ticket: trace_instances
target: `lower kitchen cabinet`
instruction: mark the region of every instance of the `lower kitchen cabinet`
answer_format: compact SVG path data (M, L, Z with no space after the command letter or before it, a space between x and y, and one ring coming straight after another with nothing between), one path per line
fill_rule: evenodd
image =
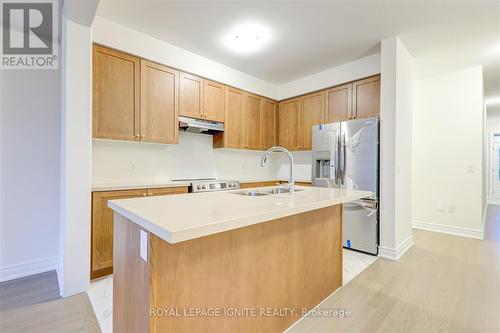
M114 218L113 211L108 206L108 201L111 200L173 194L187 193L187 187L166 187L164 188L138 189L111 191L101 191L92 193L91 239L91 272L90 277L93 279L113 273L113 224Z
M242 189L259 187L274 186L278 184L278 181L266 181L264 182L246 182L240 183L240 188Z
M147 190L147 195L150 196L157 196L175 194L179 194L188 193L188 188L186 187L167 187L165 188L151 188Z

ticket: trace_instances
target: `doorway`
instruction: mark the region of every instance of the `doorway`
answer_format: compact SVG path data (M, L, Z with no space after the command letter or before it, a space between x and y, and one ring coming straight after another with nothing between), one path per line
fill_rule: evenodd
M494 133L492 136L490 153L491 151L490 160L490 193L491 199L496 201L500 201L500 133Z

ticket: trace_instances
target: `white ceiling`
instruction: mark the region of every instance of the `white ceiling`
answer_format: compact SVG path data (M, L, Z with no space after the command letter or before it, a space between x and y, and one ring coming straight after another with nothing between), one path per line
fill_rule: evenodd
M419 76L426 76L474 65L485 65L485 83L487 95L500 95L500 2L461 2L404 1L398 2L358 1L334 2L282 2L272 1L236 2L205 2L129 0L125 1L101 0L97 15L142 32L177 46L275 84L285 83L379 51L379 40L395 35L399 36L415 59ZM264 24L271 30L272 40L267 48L258 53L244 55L231 53L221 45L220 38L237 24L250 21Z

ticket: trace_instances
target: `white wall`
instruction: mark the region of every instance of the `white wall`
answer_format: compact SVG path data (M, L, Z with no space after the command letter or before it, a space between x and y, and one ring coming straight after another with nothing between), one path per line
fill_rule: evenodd
M482 67L473 67L416 81L414 93L414 108L413 181L414 193L413 208L414 226L427 229L452 233L478 238L482 237L482 219L483 207L482 203L483 137L483 102Z
M60 121L60 70L0 70L1 97L0 102L0 131L1 135L0 156L1 165L0 184L0 279L5 280L55 269L57 264L58 244L59 195Z
M159 181L181 178L207 177L216 176L220 178L244 178L275 177L288 178L288 165L285 157L277 155L276 160L280 164L265 171L259 168L243 167L243 165L258 165L261 153L233 150L212 150L210 141L193 138L192 134L185 135L181 135L180 145L157 145L151 144L94 140L92 177L93 183ZM380 54L371 55L312 75L280 86L274 85L174 46L124 26L97 16L92 26L94 42L108 46L199 75L275 99L281 99L340 84L380 73ZM310 152L294 153L296 165L296 179L301 180L310 180ZM119 171L114 173L112 167L119 167ZM214 157L222 162L213 162ZM176 156L176 161L168 156Z
M311 169L312 151L302 151L300 152L292 152L294 160L294 177L296 181L311 181ZM277 161L278 165L277 168L276 179L284 180L288 180L289 174L289 167L290 165L287 157L283 154L277 153Z
M378 74L380 73L380 52L366 57L361 58L345 64L325 70L291 82L283 84L278 87L278 99L280 100L333 86Z
M124 26L98 16L96 16L92 26L93 41L97 43L123 51L182 70L261 95L271 98L277 98L277 89L275 85L203 57Z
M485 143L485 167L484 167L486 175L485 184L486 197L488 199L492 198L491 177L492 175L490 162L492 158L491 143L492 139L492 135L496 133L500 134L500 106L486 106L486 120Z
M396 260L400 258L413 244L411 229L412 193L411 189L412 171L412 158L411 154L412 142L412 119L413 107L412 103L413 83L413 59L401 41L398 37L392 37L382 41L381 64L381 119L380 150L380 237L379 256Z
M142 183L168 181L174 179L197 178L207 178L214 177L222 179L234 179L238 180L253 179L275 179L277 168L277 159L270 159L270 163L265 167L260 167L260 158L264 152L232 149L212 149L212 136L203 134L187 133L180 131L179 136L179 144L173 145L105 140L94 140L92 152L92 184L125 183Z
M62 137L61 162L61 208L58 277L61 296L68 296L87 291L89 284L90 264L90 213L91 205L90 200L91 170L91 29L64 17L63 22L62 50L63 54L62 126L59 132Z
M413 129L413 97L414 67L413 58L399 38L396 41L397 51L396 96L396 138L395 140L396 156L396 241L397 247L412 244L412 198L413 194L412 189L412 151Z

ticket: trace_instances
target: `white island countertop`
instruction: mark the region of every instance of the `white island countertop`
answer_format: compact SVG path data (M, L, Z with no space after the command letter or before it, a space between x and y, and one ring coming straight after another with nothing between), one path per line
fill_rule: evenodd
M109 201L108 206L119 214L125 217L169 243L176 243L277 219L364 198L372 194L368 191L343 190L326 188L295 186L300 190L291 195L287 193L251 197L231 193L243 190L183 194L114 200ZM260 192L270 188L263 187L257 190Z

